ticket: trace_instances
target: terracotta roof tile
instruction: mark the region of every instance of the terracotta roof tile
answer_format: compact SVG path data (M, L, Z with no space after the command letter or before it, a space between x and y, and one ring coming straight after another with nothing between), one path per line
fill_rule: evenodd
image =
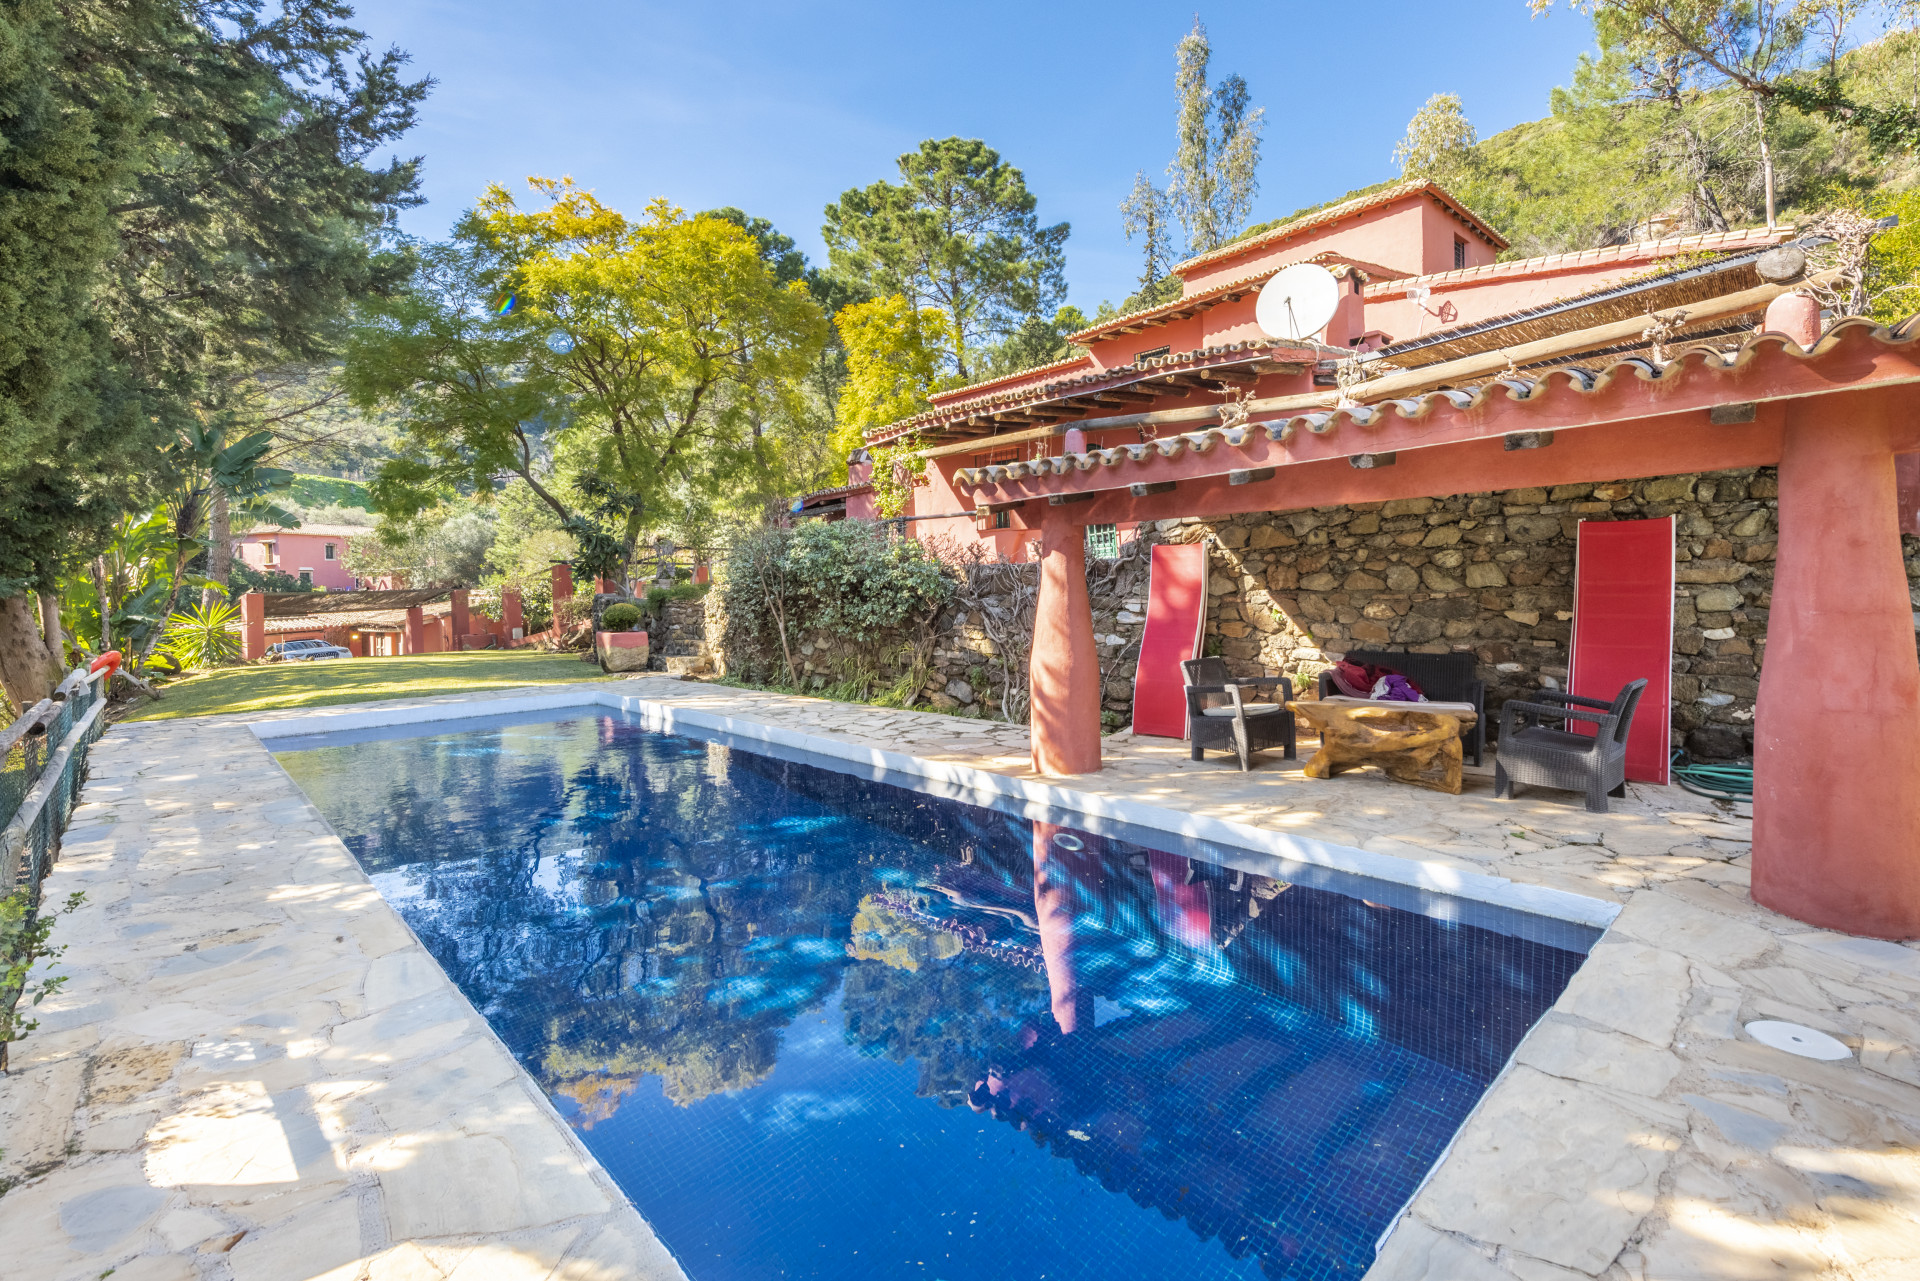
M865 438L871 443L882 443L908 433L959 421L983 412L1003 412L1141 382L1166 373L1193 371L1244 363L1280 351L1304 352L1316 360L1322 356L1350 356L1351 352L1320 347L1310 342L1239 341L1096 370L1078 377L1026 385L941 406L868 433Z
M1811 350L1804 351L1787 336L1772 332L1751 335L1730 347L1705 343L1689 344L1662 364L1638 353L1612 359L1603 367L1558 364L1487 376L1484 382L1381 399L1376 402L1295 412L1230 427L1205 427L1143 443L1015 463L961 468L954 475L955 488L965 491L996 487L1006 481L1106 468L1121 468L1115 488L1140 474L1135 468L1177 458L1189 448L1202 452L1221 445L1237 450L1260 431L1271 441L1285 443L1301 429L1322 437L1345 426L1376 427L1389 412L1413 421L1437 412L1470 413L1498 394L1520 403L1565 404L1550 393L1560 386L1580 395L1595 394L1621 379L1677 383L1700 370L1726 371L1746 366L1762 347L1776 347L1799 359L1818 360L1840 347L1872 342L1891 347L1920 341L1920 315L1898 324L1884 327L1864 318L1845 319L1828 330Z

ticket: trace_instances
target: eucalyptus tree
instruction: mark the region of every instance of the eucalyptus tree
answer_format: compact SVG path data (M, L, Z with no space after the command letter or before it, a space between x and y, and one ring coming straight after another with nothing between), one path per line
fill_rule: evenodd
M1202 254L1233 239L1246 224L1258 186L1257 174L1265 109L1250 107L1250 93L1242 76L1233 73L1215 86L1209 86L1210 41L1204 25L1198 20L1176 48L1176 153L1168 168L1170 206L1185 230L1189 252Z
M1472 151L1478 140L1458 95L1450 93L1436 93L1411 118L1405 135L1394 151L1393 158L1405 178L1429 178L1445 183L1470 166Z
M1139 279L1139 295L1148 306L1161 301L1164 294L1177 293L1179 282L1169 274L1176 258L1173 245L1172 208L1167 193L1153 184L1143 171L1138 171L1128 196L1120 205L1123 233L1130 242L1137 236L1142 240L1143 269Z
M1031 318L1049 316L1065 297L1064 250L1070 224L1042 225L1023 173L979 139L928 140L897 159L901 182L882 181L848 191L826 209L823 230L833 271L867 298L901 295L915 311L937 307L947 318L945 349L953 376L961 382L977 376L985 349L1018 331Z

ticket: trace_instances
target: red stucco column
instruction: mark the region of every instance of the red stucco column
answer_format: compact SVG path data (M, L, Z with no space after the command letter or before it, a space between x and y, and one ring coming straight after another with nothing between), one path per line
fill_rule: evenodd
M1055 825L1036 821L1032 825L1035 915L1048 982L1051 1008L1060 1031L1068 1035L1093 1028L1092 991L1083 985L1082 960L1076 948L1075 922L1082 905L1082 896L1098 889L1103 868L1098 855L1083 846L1081 837ZM1057 834L1067 837L1065 845L1053 840Z
M404 630L404 646L403 653L411 655L425 653L425 638L424 615L421 607L416 606L407 609Z
M448 651L460 650L464 644L463 638L472 632L468 596L468 589L462 588L452 590L450 597L450 618Z
M1889 395L1855 395L1789 402L1779 477L1779 542L1756 722L1753 898L1769 908L1821 927L1886 938L1920 938L1920 659L1916 658L1913 612L1901 552L1892 447L1894 403Z
M265 646L264 619L264 594L255 592L243 594L240 601L242 626L241 630L242 658L249 661L258 659L264 654Z
M510 648L525 636L525 627L522 600L518 589L507 589L503 595L502 617L500 626L505 628L504 642Z
M1041 574L1030 668L1031 697L1030 736L1033 768L1039 773L1059 775L1089 773L1100 770L1100 673L1086 581L1084 533L1061 516L1046 521L1040 544Z
M562 563L553 565L551 569L552 591L552 598L556 602L570 598L574 593L572 572L569 565Z

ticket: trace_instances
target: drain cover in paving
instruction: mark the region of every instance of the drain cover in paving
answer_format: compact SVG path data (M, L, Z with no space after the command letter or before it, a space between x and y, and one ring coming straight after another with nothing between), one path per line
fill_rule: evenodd
M1850 1058L1852 1053L1847 1046L1829 1035L1808 1027L1779 1021L1763 1020L1747 1023L1744 1028L1756 1040L1766 1045L1798 1056L1829 1061Z

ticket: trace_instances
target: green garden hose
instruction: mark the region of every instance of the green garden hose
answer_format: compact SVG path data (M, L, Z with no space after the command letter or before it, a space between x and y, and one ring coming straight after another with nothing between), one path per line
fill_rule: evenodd
M1684 752L1676 752L1672 772L1675 781L1688 791L1717 800L1751 800L1753 791L1753 771L1750 765L1729 765L1687 764Z

